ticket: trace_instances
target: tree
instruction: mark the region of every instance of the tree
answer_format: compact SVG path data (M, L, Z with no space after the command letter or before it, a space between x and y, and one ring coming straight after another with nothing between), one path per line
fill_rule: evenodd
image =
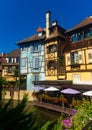
M0 99L2 99L2 93L3 85L6 85L7 83L8 82L4 79L6 78L0 77Z
M13 71L15 80L16 82L16 84L18 84L19 72L19 68L14 67Z

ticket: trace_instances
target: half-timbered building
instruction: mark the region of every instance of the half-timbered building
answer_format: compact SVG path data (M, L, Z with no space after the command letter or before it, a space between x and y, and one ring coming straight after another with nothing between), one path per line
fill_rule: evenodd
M73 28L67 31L66 32L67 39L66 44L65 55L65 59L66 75L66 79L68 80L72 80L74 84L92 84L92 16L91 16L89 17L88 17L81 22Z

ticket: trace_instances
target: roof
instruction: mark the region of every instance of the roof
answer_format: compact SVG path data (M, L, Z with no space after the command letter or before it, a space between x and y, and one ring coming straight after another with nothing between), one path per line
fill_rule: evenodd
M11 58L15 57L19 57L19 49L16 49L7 54L5 54L5 58L11 57Z
M29 37L21 41L17 42L17 44L25 43L34 41L43 40L45 38L45 34L41 35L43 36L38 36L38 34L36 34L34 35Z
M76 30L84 27L88 25L92 24L92 16L90 16L86 18L78 24L69 30L65 32L68 33L69 33Z

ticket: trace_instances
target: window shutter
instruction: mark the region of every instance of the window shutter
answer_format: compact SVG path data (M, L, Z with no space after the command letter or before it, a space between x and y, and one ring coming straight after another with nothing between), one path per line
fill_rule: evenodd
M71 53L67 54L67 65L70 65L71 61L70 58L70 54Z
M80 64L83 63L82 54L83 54L82 51L79 51L78 54L79 62Z
M91 63L92 63L92 49L89 49L88 52L88 62Z

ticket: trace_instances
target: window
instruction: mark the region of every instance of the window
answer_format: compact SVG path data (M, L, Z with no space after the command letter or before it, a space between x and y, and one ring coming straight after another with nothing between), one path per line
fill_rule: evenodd
M78 40L82 40L83 39L83 35L82 32L79 32L77 35Z
M49 69L56 69L56 61L50 60L49 62L48 60L47 67Z
M91 63L92 63L92 49L88 50L88 62Z
M8 73L12 73L12 67L7 67L6 72Z
M16 63L19 63L19 58L17 56L16 61Z
M90 28L90 34L92 37L92 28Z
M83 63L83 54L84 56L83 51L79 51L78 54L78 60L80 61L78 61L80 64Z
M27 59L26 58L22 58L21 61L21 65L22 67L26 67L26 63Z
M12 58L9 58L9 63L13 62L12 61Z
M55 43L54 45L52 45L48 46L48 53L55 52L57 51L57 47Z
M39 37L42 36L42 32L39 32L37 33Z
M83 39L83 35L82 32L78 32L78 33L73 34L71 37L72 42L75 42Z
M92 59L92 53L89 53L88 56L89 59Z
M33 48L34 51L38 51L38 43L34 43Z
M68 54L66 54L66 61L67 65L70 65L71 62L70 53Z
M33 67L34 69L38 69L39 67L39 59L38 58L34 58L33 61Z
M30 48L30 52L33 52L33 46L31 44Z
M86 38L90 37L90 29L86 29L84 32L84 38Z
M75 52L71 53L71 62L74 63L78 63L78 52Z
M77 34L73 34L71 37L72 42L76 42L77 40Z
M34 76L34 81L39 81L39 76L40 75L36 74Z
M15 63L15 59L13 57L12 59L12 63Z
M21 51L26 51L26 47L24 46L22 46L21 49Z

